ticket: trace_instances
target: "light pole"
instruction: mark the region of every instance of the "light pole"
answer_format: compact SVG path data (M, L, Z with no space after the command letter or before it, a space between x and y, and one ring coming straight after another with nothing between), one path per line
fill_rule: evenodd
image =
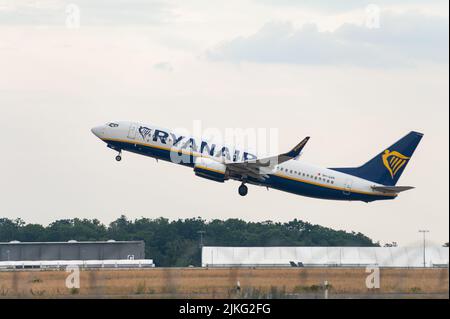
M207 231L198 231L198 232L200 235L200 247L202 250L203 246L203 234L207 233L205 232Z
M431 231L427 230L419 230L420 233L423 233L423 266L425 269L426 265L426 233L428 233Z

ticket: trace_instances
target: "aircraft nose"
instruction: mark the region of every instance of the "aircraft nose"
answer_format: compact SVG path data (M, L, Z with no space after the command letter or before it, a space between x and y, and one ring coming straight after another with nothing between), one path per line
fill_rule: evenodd
M94 135L100 138L104 131L104 127L102 126L99 126L92 128L91 131Z

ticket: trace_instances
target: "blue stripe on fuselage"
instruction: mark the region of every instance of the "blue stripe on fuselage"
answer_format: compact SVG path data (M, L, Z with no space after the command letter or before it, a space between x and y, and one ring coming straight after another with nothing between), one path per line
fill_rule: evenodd
M315 185L297 180L293 180L275 175L269 175L269 177L263 182L252 179L248 182L260 185L303 196L317 198L334 200L357 201L369 202L379 200L383 200L394 199L394 196L386 196L375 194L363 194L350 191L350 194L344 194L343 190L335 189L324 186ZM170 150L162 149L146 145L138 144L134 144L131 142L127 142L111 140L104 140L108 145L113 146L114 149L129 151L135 153L160 159L166 161L172 162L170 152ZM191 167L195 166L194 156L185 156L188 160L178 163L179 164Z
M344 194L343 190L335 189L296 180L293 180L275 175L269 175L269 178L265 182L269 187L283 191L303 196L325 199L334 200L357 201L371 202L371 201L392 199L396 197L388 196L363 194L350 191L348 194Z

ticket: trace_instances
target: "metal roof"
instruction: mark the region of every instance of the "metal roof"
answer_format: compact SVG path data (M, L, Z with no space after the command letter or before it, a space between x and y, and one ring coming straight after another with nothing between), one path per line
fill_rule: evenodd
M270 265L289 266L291 262L312 265L342 265L377 265L383 267L424 267L423 247L203 247L202 252L202 266L227 265L238 265L242 266L255 265ZM431 246L426 247L425 266L441 265L448 265L449 259L449 247Z
M69 245L80 244L123 244L138 243L142 243L145 241L141 240L139 241L70 241L48 242L21 242L17 241L5 242L0 242L0 245L39 245L46 244L50 245L55 244L65 244Z

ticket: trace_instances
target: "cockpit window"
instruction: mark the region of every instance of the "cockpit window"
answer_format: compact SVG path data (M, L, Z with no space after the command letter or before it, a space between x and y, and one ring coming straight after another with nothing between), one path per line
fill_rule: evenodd
M107 125L110 127L114 128L119 126L119 124L115 123L108 123Z

